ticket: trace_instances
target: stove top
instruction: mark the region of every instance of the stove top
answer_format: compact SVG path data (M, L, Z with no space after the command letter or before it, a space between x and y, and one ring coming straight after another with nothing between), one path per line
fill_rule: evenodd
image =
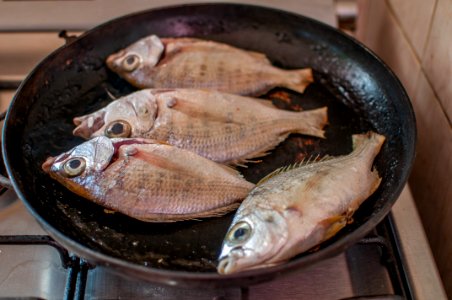
M55 299L215 299L392 299L446 299L421 223L408 187L397 201L389 215L365 238L339 255L270 281L249 287L237 287L225 289L191 289L157 285L122 276L107 267L92 265L61 247L41 228L12 190L0 189L0 298ZM87 14L88 21L82 22L85 16L81 11L94 11L99 8L110 7L102 18L109 18L127 13L119 6L119 10L113 11L114 5L106 5L103 0L56 3L61 12L70 11L70 25L61 16L56 24L26 18L22 1L10 1L0 4L0 11L11 11L10 16L0 20L0 112L6 110L16 88L33 66L46 55L64 43L58 36L58 31L48 31L62 28L83 30L101 22L95 14ZM313 1L306 0L295 1L287 0L278 2L278 8L287 9L325 21L331 25L335 26L331 0ZM36 18L40 20L49 12L45 5L37 2L33 4L38 13ZM132 1L128 11L134 6L136 10L142 9L142 1ZM93 5L93 9L82 10L77 14L71 14L77 10L77 5L88 6ZM155 1L155 6L162 5L167 1ZM48 32L28 32L42 29ZM261 1L247 1L260 5ZM41 25L36 27L36 21Z
M28 297L44 299L111 299L124 298L175 299L272 299L345 299L358 296L377 296L392 299L413 298L400 255L400 251L393 242L394 235L390 216L368 236L338 256L328 259L275 280L249 287L241 287L222 289L193 289L156 285L125 277L105 267L91 265L73 254L68 252L53 241L26 210L23 204L18 200L13 191L9 190L0 196L3 207L0 212L0 289L2 297Z

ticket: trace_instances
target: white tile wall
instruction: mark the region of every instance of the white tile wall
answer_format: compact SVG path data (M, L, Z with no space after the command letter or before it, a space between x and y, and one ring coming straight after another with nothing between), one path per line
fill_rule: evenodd
M402 28L418 57L422 57L423 52L430 27L432 21L432 17L436 2L436 0L388 0L389 7L394 13Z
M447 293L452 299L452 179L452 130L451 126L452 110L452 0L358 0L359 14L357 37L378 54L393 69L404 85L412 101L417 120L418 136L417 155L410 178L409 183L421 217Z
M438 0L433 20L431 31L426 44L426 50L422 60L422 65L430 82L434 88L435 92L438 96L447 115L450 123L452 119L452 0Z
M420 71L420 64L416 57L413 49L405 38L403 32L397 24L395 17L388 13L388 6L379 4L385 1L368 1L369 11L366 22L361 25L365 28L373 28L364 32L362 28L358 28L357 37L379 55L383 60L395 73L399 78L410 96L412 96L415 89L416 79Z

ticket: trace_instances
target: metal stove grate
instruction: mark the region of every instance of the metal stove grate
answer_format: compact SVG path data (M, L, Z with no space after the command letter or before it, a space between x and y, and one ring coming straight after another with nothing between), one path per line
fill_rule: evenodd
M84 293L85 291L87 274L89 267L85 261L74 255L70 255L68 251L47 235L4 235L0 237L0 245L22 245L26 246L43 245L47 245L53 247L58 251L61 261L61 265L68 270L65 290L64 299L84 299Z
M387 268L391 278L391 282L394 290L394 294L374 295L365 294L351 298L341 298L344 299L413 299L413 296L404 265L403 259L397 245L397 241L390 216L388 216L381 224L377 226L375 232L358 242L358 245L376 247L381 254L381 263ZM68 270L64 295L64 299L69 300L80 300L85 299L85 293L88 277L88 273L96 267L91 265L75 255L70 255L66 249L53 240L50 236L44 235L8 235L4 236L0 236L0 245L23 245L27 246L40 245L47 245L58 250L62 266ZM249 289L246 287L239 287L240 291L240 299L246 300L249 299ZM222 296L216 296L212 299L227 299ZM379 235L383 233L385 236Z

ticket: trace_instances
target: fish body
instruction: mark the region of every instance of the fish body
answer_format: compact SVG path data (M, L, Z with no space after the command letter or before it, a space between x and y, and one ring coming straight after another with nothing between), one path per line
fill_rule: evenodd
M236 208L254 185L241 177L236 171L190 152L179 148L149 140L137 139L111 139L101 136L88 141L59 156L48 158L42 166L43 170L73 192L111 210L120 212L133 218L150 222L169 222L196 218L218 216Z
M305 90L306 86L313 81L312 69L286 70L274 67L264 54L237 48L221 43L193 38L162 38L152 35L137 41L126 48L109 56L106 61L108 67L133 85L139 88L195 88L215 90L241 95L258 96L264 94L274 87L285 87L301 93Z
M111 137L138 137L164 141L172 145L192 151L217 162L234 164L243 162L249 159L261 156L284 140L291 133L298 133L320 137L325 137L322 129L327 122L327 107L309 111L295 112L278 109L271 105L270 101L212 91L186 89L166 90L157 90L149 89L139 91L114 101L104 108L91 114L75 118L74 122L77 126L73 133L86 138L103 135Z
M373 162L385 139L382 135L371 132L367 134L353 135L354 149L349 155L326 159L279 170L260 181L239 207L224 241L219 259L218 272L222 274L228 274L245 270L280 264L299 254L316 246L333 236L348 223L352 221L352 215L358 208L378 187L381 181L377 171L372 169Z

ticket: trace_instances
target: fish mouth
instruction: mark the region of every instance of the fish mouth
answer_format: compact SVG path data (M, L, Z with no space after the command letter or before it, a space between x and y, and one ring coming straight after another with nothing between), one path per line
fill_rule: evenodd
M242 259L245 255L244 250L242 247L236 247L232 249L229 252L223 256L219 256L219 261L217 266L217 270L219 274L223 274L225 275L237 272L242 270L243 266L240 264L238 264L238 261Z
M125 50L121 50L121 51L112 54L107 57L106 62L107 65L111 70L116 71L120 68L118 60L126 54Z
M42 170L45 172L50 174L52 170L52 168L54 172L56 169L53 169L54 165L54 164L65 160L69 155L67 152L56 156L49 156L44 162L41 166Z
M77 126L73 131L73 135L81 137L85 139L91 138L93 134L103 127L105 124L104 119L105 111L101 110L99 112L87 115L73 118L73 123Z
M224 256L226 257L221 258L218 264L217 269L218 273L221 274L225 275L230 274L234 272L235 261L232 257L228 256Z
M275 266L280 264L284 262L267 262L263 261L258 264L242 265L237 264L237 259L229 255L219 259L218 265L217 267L217 271L219 274L226 275L239 272L247 271L255 269L259 269L264 268Z
M53 164L57 158L58 157L48 157L42 165L42 169L45 173L49 173Z

